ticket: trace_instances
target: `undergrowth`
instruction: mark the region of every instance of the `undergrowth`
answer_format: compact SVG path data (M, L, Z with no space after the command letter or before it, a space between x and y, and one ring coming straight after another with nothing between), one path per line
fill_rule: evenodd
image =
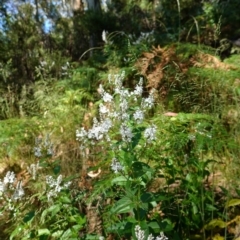
M223 62L211 54L211 50L186 44L150 47L149 44L142 45L140 53L136 40L122 33L117 34L116 45L114 45L114 35L109 36L103 50L104 57L100 65L83 62L81 66L75 67L66 64L66 74L53 77L43 66L37 74L38 80L35 84L23 86L19 95L10 88L1 98L1 114L0 135L0 161L1 223L1 239L177 239L237 239L239 234L239 198L240 194L238 174L239 170L239 79L238 54ZM118 38L125 39L122 44L127 58L122 60Z

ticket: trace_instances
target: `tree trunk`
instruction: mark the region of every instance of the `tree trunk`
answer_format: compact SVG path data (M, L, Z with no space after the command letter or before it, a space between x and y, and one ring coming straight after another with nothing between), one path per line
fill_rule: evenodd
M88 10L97 11L95 12L100 11L101 11L101 5L100 0L87 0L87 6ZM95 33L90 33L89 40L89 47L90 49L96 47L97 45L97 38ZM91 51L89 52L90 56L91 57L93 53L93 51Z

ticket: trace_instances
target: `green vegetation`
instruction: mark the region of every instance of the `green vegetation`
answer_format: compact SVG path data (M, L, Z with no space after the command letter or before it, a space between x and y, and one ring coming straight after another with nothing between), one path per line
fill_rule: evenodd
M240 233L240 189L239 185L240 127L240 57L237 44L240 31L239 10L239 1L194 1L190 0L166 1L133 1L113 0L106 6L99 3L86 10L81 0L72 5L67 0L61 3L41 0L33 2L13 1L13 10L9 9L9 0L4 0L0 10L1 20L0 42L0 239L9 240L100 239L127 239L146 240L155 239L188 240L201 239L206 240L239 239ZM48 32L44 23L48 19L52 25Z

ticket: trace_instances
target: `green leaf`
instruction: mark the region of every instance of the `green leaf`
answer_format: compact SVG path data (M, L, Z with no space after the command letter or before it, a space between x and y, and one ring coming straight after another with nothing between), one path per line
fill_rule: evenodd
M49 217L49 214L50 212L52 217L56 215L61 209L59 204L55 204L57 205L54 205L49 208L44 210L41 216L41 220L40 218L41 223L47 222L46 221L46 217Z
M192 210L193 214L197 214L198 213L198 209L195 203L193 201L192 203Z
M53 171L55 175L58 175L59 174L61 170L61 166L60 165L56 165L55 167L54 165Z
M173 230L174 226L174 225L171 221L171 220L166 218L161 222L159 223L160 227L163 232L168 232Z
M214 206L210 204L206 204L206 210L211 211L217 211L218 209Z
M117 185L122 186L126 185L127 179L127 178L123 176L119 176L115 178L112 180L112 185Z
M228 207L240 205L240 199L232 199L228 201L225 206Z
M144 221L142 220L146 219L147 211L145 209L141 208L134 208L133 212L134 212L135 217L137 221Z
M116 202L116 203L113 207L111 211L114 213L118 214L123 213L127 213L133 210L134 206L134 204L131 199L127 197L123 197L123 198Z
M61 202L65 204L70 204L71 203L71 199L66 196L62 196L61 198Z
M35 215L35 211L31 211L29 212L25 215L23 220L25 223L31 220Z
M221 236L218 234L217 234L213 236L212 240L224 240L225 238ZM235 240L237 240L236 238Z
M78 224L73 226L72 225L72 230L78 233L81 228L82 230L83 226L83 225Z
M51 206L48 210L48 212L50 212L52 216L52 217L56 215L61 209L59 204L58 204Z
M137 161L139 162L134 162L132 165L133 176L136 178L140 177L146 173L147 172L151 170L151 168L145 163L141 162Z
M142 194L141 197L141 201L144 203L149 203L153 201L154 199L153 194L148 192L146 192Z
M72 230L71 229L67 229L63 234L60 239L61 240L69 239L72 235Z
M150 228L155 232L160 232L161 228L160 230L160 225L157 223L159 222L153 221L149 223L148 224L149 229Z
M225 228L227 225L227 223L220 219L214 219L212 220L207 224L204 226L204 229L208 230L212 230L216 228L217 227L221 228Z
M39 240L48 240L48 238L49 240L48 235L41 235L40 237L39 235Z
M192 182L192 174L190 173L189 172L186 176L186 180L189 182Z
M20 225L21 226L17 226L17 228L12 232L10 236L10 240L12 240L15 236L19 236L19 234L24 228L24 226Z
M53 233L52 234L51 236L56 238L57 237L58 238L62 235L63 231L64 230L59 230Z
M44 229L38 229L38 236L46 235L50 235L50 231L46 228Z

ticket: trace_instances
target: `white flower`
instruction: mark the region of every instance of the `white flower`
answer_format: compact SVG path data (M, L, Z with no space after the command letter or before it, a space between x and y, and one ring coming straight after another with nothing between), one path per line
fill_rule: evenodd
M57 185L56 184L55 190L56 194L57 192L61 192L62 188L61 186Z
M130 116L129 114L125 112L125 113L120 114L118 117L120 120L125 121L129 120Z
M146 137L147 142L149 142L149 143L154 140L156 139L156 135L157 127L154 125L151 126L145 129L144 134L145 139Z
M102 39L106 44L107 42L107 32L104 30L103 30L102 35Z
M5 188L5 184L0 180L0 194L4 192Z
M139 225L136 225L135 230L135 235L137 239L138 240L144 240L145 238L145 232L142 230L141 229ZM162 231L160 234L160 236L156 237L155 240L168 240L168 239L164 234ZM148 240L154 240L154 236L153 238L152 234L150 234L147 239Z
M106 106L101 103L99 106L99 111L101 114L105 114L109 112L109 110Z
M93 128L88 131L88 138L90 139L94 139L99 140L103 138L103 134L101 126L94 126Z
M62 175L60 174L57 179L56 185L60 185L62 181Z
M103 94L103 98L102 96L104 102L112 102L113 97L108 93L104 92Z
M136 225L135 230L135 235L137 239L138 240L144 240L145 236L143 229L142 231L139 225Z
M135 86L135 90L131 93L134 95L139 96L141 96L143 91L142 83L143 85L143 80L141 77L139 83Z
M82 127L81 130L76 130L76 139L79 140L80 140L87 136L87 134L88 134L86 130Z
M113 80L115 88L115 90L114 88L115 93L120 93L118 92L122 89L122 85L125 75L125 71L124 71L120 74L115 74L114 77L114 82ZM109 78L109 82L112 82L112 75L110 75Z
M61 174L57 177L56 181L52 176L46 176L46 182L48 186L49 184L50 189L47 194L47 197L49 201L51 197L56 197L59 192L61 192L62 189L67 188L68 188L71 183L72 182L69 182L62 184L62 187L61 184L63 180L63 178Z
M143 91L143 90L142 86L138 85L135 87L135 89L133 93L136 95L141 96Z
M43 67L47 65L47 62L45 61L40 61L40 65Z
M132 95L130 94L128 89L121 89L117 92L120 96L122 101L124 98L125 100Z
M66 65L61 67L63 71L66 71L68 67Z
M47 149L47 155L48 155L52 156L54 153L53 149L53 145L51 143Z
M154 103L154 99L151 95L147 98L143 98L142 100L142 104L141 104L143 109L145 109L152 108L152 107Z
M112 127L112 123L111 119L107 118L105 120L101 122L101 128L103 133L108 133L109 129Z
M148 240L154 240L154 236L153 238L152 234L150 234L147 239Z
M168 239L164 234L162 231L160 234L160 236L156 237L156 239L154 240L168 240Z
M3 183L6 184L11 183L9 184L14 183L15 179L15 175L14 172L8 171L5 177L4 178Z
M68 188L71 184L73 182L69 181L67 182L65 182L63 186L65 187L63 188Z
M126 142L131 142L131 140L133 136L131 129L123 123L120 128L120 133L122 136L122 140Z
M137 123L141 123L142 122L144 118L144 114L143 111L142 111L138 109L133 115L134 120L138 121L137 122Z
M112 159L111 168L114 172L114 173L118 173L118 172L123 170L124 168L116 158L114 158Z
M152 89L150 92L149 97L147 98L143 98L142 101L141 105L143 109L149 109L153 107L154 103L154 95L155 89Z
M28 172L31 174L33 179L36 180L36 175L37 171L39 168L39 162L36 164L31 164L30 167L27 167Z
M12 200L17 200L21 198L23 195L24 197L24 191L22 187L22 181L18 181L17 186L14 193L12 197L14 199Z
M54 190L50 190L47 194L47 196L49 202L52 197L56 197L57 195L57 194Z
M94 139L99 140L103 138L105 134L107 134L109 130L112 126L112 122L111 119L107 118L102 121L103 122L98 122L96 118L93 119L94 123L92 129L89 130L87 134L87 137L90 139Z
M124 99L126 98L122 99L119 105L119 106L121 110L121 112L126 112L128 109L128 103L126 99Z
M39 157L38 158L42 156L41 149L40 147L34 147L34 153L35 157Z
M55 181L52 176L47 175L46 178L46 182L50 187L54 187L56 185Z

